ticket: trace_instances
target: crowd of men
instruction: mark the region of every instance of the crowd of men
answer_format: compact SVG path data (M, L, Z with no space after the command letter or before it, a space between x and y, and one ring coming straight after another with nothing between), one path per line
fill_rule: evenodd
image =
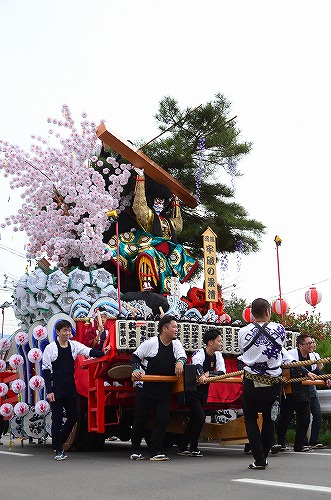
M252 302L252 313L256 320L238 331L238 343L242 353L239 358L244 367L242 403L249 447L254 459L248 469L265 469L268 465L267 454L286 450L286 434L294 413L298 418L293 451L300 452L324 446L318 441L321 422L321 411L315 386L296 382L291 385L292 391L285 393L282 387L282 365L287 362L316 360L314 364L291 368L291 377L305 377L313 382L323 371L319 356L315 351L316 345L310 335L298 335L297 340L297 349L285 350L286 333L283 325L270 321L271 309L267 300L259 298ZM144 381L144 375L182 375L187 358L184 348L177 337L178 329L176 318L165 314L158 323L158 335L143 342L134 352L131 359L132 375L136 389L136 402L135 417L132 428L132 451L130 457L133 461L146 459L141 443L145 430L145 424L148 417L153 414L154 424L149 440L149 459L156 461L169 460L162 447L169 417L171 383L155 381ZM89 331L88 347L70 339L72 325L64 319L56 324L57 339L46 347L43 357L43 375L45 379L47 396L52 408L52 439L56 461L68 458L62 447L77 419L76 400L76 391L74 379L74 361L78 354L96 357L103 357L102 342L107 318L107 314L102 310L102 320L94 333ZM203 336L204 346L193 354L191 362L195 367L197 382L197 390L185 392L185 401L189 408L189 421L178 449L179 456L202 457L202 453L198 448L200 434L206 417L204 409L208 394L208 377L225 373L225 364L221 353L222 341L218 328L209 328ZM309 442L307 436L311 413L313 418ZM258 424L258 413L262 413L262 428ZM65 423L61 420L64 408L67 416Z

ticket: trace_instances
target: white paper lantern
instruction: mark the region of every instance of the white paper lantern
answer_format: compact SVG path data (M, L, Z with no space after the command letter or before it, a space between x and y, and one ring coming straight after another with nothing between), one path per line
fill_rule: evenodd
M1 340L0 338L0 351L8 351L11 347L11 342L10 340L6 338L2 338Z
M45 400L41 400L37 402L35 406L35 411L38 415L43 416L48 414L50 410L50 404Z
M0 359L0 372L2 372L6 371L6 362L4 360Z
M29 386L32 390L36 390L43 389L45 385L45 383L43 377L36 375L31 378L29 382Z
M17 345L24 345L28 343L29 339L28 334L25 332L18 332L15 336L15 341Z
M0 383L0 397L1 397L5 396L8 392L8 385L4 383Z
M10 386L12 391L16 394L18 394L22 392L25 388L26 386L25 382L21 379L17 379L13 381L12 381Z
M42 358L42 352L41 350L37 348L32 348L28 353L28 358L31 363L35 363L39 362Z
M10 417L13 415L14 409L13 411L13 406L9 403L4 403L0 408L0 414L4 417Z
M14 354L9 358L9 362L10 366L14 369L18 369L22 364L23 366L24 360L22 356L18 354Z
M33 333L32 334L35 339L39 341L44 340L47 336L47 329L44 327L40 325L38 325L33 329Z
M22 417L26 415L29 411L29 406L27 403L23 402L18 402L14 407L14 412L16 416Z

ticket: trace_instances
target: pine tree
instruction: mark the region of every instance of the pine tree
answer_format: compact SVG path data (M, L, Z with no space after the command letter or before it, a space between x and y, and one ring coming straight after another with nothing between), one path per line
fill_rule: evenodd
M236 126L236 117L230 117L230 104L222 94L217 94L213 101L195 108L180 109L176 100L168 96L161 100L156 118L159 128L164 134L146 145L138 144L141 150L194 193L198 190L200 201L195 210L183 205L182 210L184 226L180 239L196 258L200 258L202 254L201 245L201 235L208 226L217 234L217 251L222 252L235 252L240 244L242 252L246 254L259 249L258 243L266 227L260 222L249 218L246 210L234 200L234 189L220 182L225 172L235 177L242 175L236 166L244 154L248 154L252 143L239 141L240 130Z

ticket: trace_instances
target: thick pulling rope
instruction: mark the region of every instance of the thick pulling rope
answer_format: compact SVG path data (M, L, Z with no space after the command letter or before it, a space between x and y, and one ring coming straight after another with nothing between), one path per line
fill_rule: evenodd
M289 368L301 366L307 366L320 363L330 363L331 361L331 357L326 357L324 358L323 358L316 360L294 361L295 362L285 363L281 364L281 368Z
M306 381L308 380L312 382L312 385L319 380L326 380L331 379L331 374L324 374L322 375L318 375L318 379L313 380L308 377L299 377L291 379L288 379L284 377L282 377L282 383L286 384L291 383Z
M331 362L331 357L327 357L317 360L311 360L295 361L288 363L284 363L280 365L280 368L291 368L303 366L307 366L319 363L326 363ZM228 378L236 376L240 376L244 374L244 369L239 371L233 372L222 375L210 377L207 378L207 383L220 381ZM255 377L265 377L265 380L269 380L273 378L272 376L255 374L254 375L254 380L261 380L256 378ZM279 380L283 379L284 381L289 380L284 377L278 376L280 377L275 377ZM296 381L307 380L303 377L298 380L294 380ZM263 383L262 378L261 383ZM323 377L326 378L328 377Z
M301 377L294 379L288 379L282 375L275 377L259 374L252 374L244 370L232 372L221 375L213 376L206 378L206 383L220 382L222 381L227 382L227 379L241 376L245 374L245 377L261 383L270 384L282 382L284 384L295 382L300 382L310 380L308 377ZM280 368L288 368L313 365L317 363L324 363L331 362L331 356L317 360L296 361L289 363L280 364ZM172 382L177 382L180 377L174 375L170 376L150 375L144 375L138 380L145 381ZM318 382L318 380L322 380L331 379L331 374L325 374L323 375L319 375L319 378L311 382ZM240 383L243 381L239 379L230 381Z
M240 376L243 375L244 371L245 370L241 370L239 371L233 372L215 376L207 377L207 383L212 382L216 382L228 378L236 376Z

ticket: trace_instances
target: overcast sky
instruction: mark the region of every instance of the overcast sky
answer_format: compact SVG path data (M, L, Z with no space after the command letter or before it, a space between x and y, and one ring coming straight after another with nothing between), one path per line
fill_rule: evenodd
M243 257L239 273L235 256L231 257L225 284L236 283L236 287L228 287L225 296L233 291L250 302L259 295L271 299L278 297L277 265L274 238L278 233L284 242L279 249L282 293L293 311L297 313L312 309L304 300L304 292L314 283L324 296L317 309L325 320L331 319L330 220L330 166L331 84L330 77L331 35L330 31L331 5L330 0L231 0L139 0L93 0L48 1L44 0L0 0L0 41L1 53L0 104L0 138L29 149L32 132L47 137L47 116L60 118L62 103L68 104L78 124L82 110L94 121L106 120L108 126L127 139L150 139L159 133L153 117L163 96L169 95L178 100L181 108L211 101L217 92L223 93L232 104L232 115L236 115L242 141L253 141L252 152L238 164L243 175L236 183L236 201L246 208L250 217L261 221L268 227L258 254ZM25 268L25 261L0 248L0 277L5 271L21 275ZM16 212L20 204L19 195L9 191L7 183L1 179L1 213L5 215ZM1 234L1 243L23 252L24 238L5 229ZM223 171L221 181L231 185L231 178ZM0 291L0 301L6 300L6 295ZM222 227L217 236L222 239Z

